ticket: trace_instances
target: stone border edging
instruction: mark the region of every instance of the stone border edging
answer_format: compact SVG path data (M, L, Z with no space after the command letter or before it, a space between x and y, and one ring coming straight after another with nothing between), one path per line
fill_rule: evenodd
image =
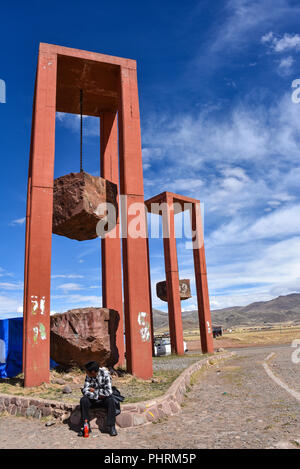
M121 414L117 416L116 421L117 425L123 428L142 425L157 421L162 418L179 413L181 410L181 404L184 399L187 386L189 386L192 374L208 364L212 360L221 360L235 355L235 351L223 354L213 355L194 363L182 372L179 377L175 380L165 394L154 399L130 404L125 404L121 406ZM41 418L50 416L62 422L69 419L72 424L79 424L80 412L78 404L62 403L57 401L38 398L10 395L12 394L0 394L0 412L5 411L12 415L19 415L27 417ZM103 419L105 411L98 409L92 410L91 420L98 417L102 414Z
M117 418L117 423L121 428L141 425L157 421L162 418L179 413L181 410L181 404L185 397L186 389L190 384L192 374L208 364L212 360L221 360L235 355L235 352L229 352L229 353L211 356L192 364L180 374L172 384L165 394L157 398L146 401L129 404L122 405L122 412Z

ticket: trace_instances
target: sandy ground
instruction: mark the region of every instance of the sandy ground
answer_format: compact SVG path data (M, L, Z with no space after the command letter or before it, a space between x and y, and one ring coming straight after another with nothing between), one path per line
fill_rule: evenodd
M230 339L230 337L220 337L213 340L215 350L219 348L230 349L243 348L263 346L289 345L295 337L300 339L300 331L293 334L292 338L283 334L282 336L278 335L270 340L269 337L261 337L259 342L255 342L254 338L253 338L251 333L248 333L249 339L241 335L242 341ZM201 351L201 345L200 340L190 340L186 340L188 350L193 351Z
M160 423L126 429L119 429L119 435L114 438L95 430L88 439L79 438L66 424L58 424L48 427L41 421L19 417L0 417L0 448L88 448L104 448L114 449L118 448L181 449L208 448L300 448L300 402L270 378L263 365L268 357L273 354L268 363L273 372L296 391L300 389L300 364L293 363L292 358L293 349L289 346L271 346L255 348L239 349L235 356L202 372L188 393L182 407L182 412Z
M221 339L214 340L214 346L215 350L219 348L229 349L232 348L241 348L253 346L257 346L254 344L239 344L238 342L225 338L219 338ZM187 341L187 347L189 351L199 351L201 348L200 340L189 340L191 341Z

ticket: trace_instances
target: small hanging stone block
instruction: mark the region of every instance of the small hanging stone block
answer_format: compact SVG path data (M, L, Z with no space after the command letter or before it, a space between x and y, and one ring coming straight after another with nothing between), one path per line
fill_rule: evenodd
M105 215L96 213L100 203L109 203L113 204L116 210L116 219L118 214L117 197L117 185L103 178L92 176L85 172L71 173L54 180L53 197L53 233L80 241L97 238L96 225Z
M180 300L184 300L188 299L192 297L191 293L190 284L190 280L188 279L181 279L183 280L179 280L179 286ZM163 282L158 282L156 285L156 291L157 297L161 299L163 301L168 301L167 296L167 285L166 281L161 281Z

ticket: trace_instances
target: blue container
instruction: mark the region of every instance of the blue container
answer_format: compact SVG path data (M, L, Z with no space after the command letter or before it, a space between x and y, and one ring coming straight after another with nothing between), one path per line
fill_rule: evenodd
M19 318L12 318L0 319L0 378L10 378L15 376L22 372L23 337L23 318L17 317ZM52 368L58 365L50 358L50 367Z

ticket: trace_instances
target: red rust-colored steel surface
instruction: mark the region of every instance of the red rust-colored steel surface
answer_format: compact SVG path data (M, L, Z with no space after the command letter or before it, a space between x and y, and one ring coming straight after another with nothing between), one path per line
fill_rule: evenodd
M149 285L150 305L150 317L151 333L152 351L152 355L155 356L155 352L154 335L154 328L153 311L152 304L151 285L151 281L150 262L150 258L149 243L149 239L147 236L147 249L148 269L148 279ZM148 232L148 226L147 228L147 234Z
M172 352L180 355L184 354L183 333L179 285L179 278L177 254L175 231L175 222L174 217L173 202L172 198L167 198L168 211L167 216L163 216L163 242L164 246L165 268L167 287L167 293L170 331L171 347Z
M55 127L56 79L57 63L55 54L40 52L38 62L36 80L36 89L34 103L34 113L32 127L32 138L29 173L28 198L26 228L25 257L24 326L24 335L25 339L23 365L25 386L33 386L49 381L49 372L50 350L49 344L50 324L50 289L51 255L52 215L53 179L54 163Z
M213 353L214 350L213 345L213 340L211 316L209 300L209 294L207 280L206 262L205 255L204 240L201 216L200 207L200 203L194 203L192 206L192 210L191 219L192 229L195 234L195 239L193 245L193 251L195 274L197 297L198 310L200 330L201 346L203 353Z
M40 43L33 111L32 128L32 140L30 156L25 250L24 299L24 364L25 386L33 386L49 381L49 329L52 215L55 132L55 112L80 113L79 93L82 88L84 97L84 114L98 117L108 112L118 112L120 193L127 196L126 207L134 212L135 202L144 203L139 107L135 61L101 54ZM152 376L152 360L150 294L148 272L147 243L147 232L140 237L128 237L123 240L123 277L125 310L127 369L136 376L147 379ZM108 272L104 282L104 301L110 307L117 308L111 302L119 305L118 310L120 314L120 255L116 240L108 243L104 239L104 270ZM116 142L115 125L114 121L112 137L108 137L104 128L102 134L106 140L107 148L102 147L103 164L102 168L105 173L111 171L112 179L118 179L115 146ZM112 262L114 266L114 284L118 285L114 297L110 286L112 275L107 259L111 252L115 246ZM128 219L128 224L135 217L131 214ZM104 127L106 126L108 118L103 117ZM120 327L119 344L121 351L121 329ZM146 216L142 208L141 218ZM112 164L111 168L107 170L107 165Z
M120 319L116 339L119 356L118 366L123 366L125 358L123 306L122 289L122 262L119 217L118 215L116 226L112 235L108 235L101 239L102 278L102 287L103 307L113 309L119 312ZM107 111L102 114L100 118L100 128L101 176L117 185L119 194L119 177L118 154L118 138L117 115L116 111Z
M150 309L151 305L148 272L146 216L146 210L144 204L143 176L138 95L136 69L121 67L120 86L119 130L120 185L121 193L127 196L123 208L123 215L127 214L127 220L122 219L122 226L127 236L122 238L123 250L123 272L126 348L126 357L128 372L145 379L152 377L153 371L152 366L151 313ZM140 217L141 232L139 238L131 232L136 216Z
M203 231L200 210L200 204L199 200L166 191L155 196L145 201L145 205L150 213L155 213L163 216L163 222L164 236L170 235L170 239L164 238L165 265L168 301L169 317L169 322L172 350L181 346L182 325L181 310L180 304L178 304L179 290L179 282L175 234L174 227L174 215L184 210L190 210L191 221L192 229L196 235L195 241L193 243L193 252L197 297L202 353L213 353L213 341L211 315L209 301L209 295L207 279ZM167 202L167 210L170 214L169 218L160 205ZM170 212L170 207L173 203L173 210Z

